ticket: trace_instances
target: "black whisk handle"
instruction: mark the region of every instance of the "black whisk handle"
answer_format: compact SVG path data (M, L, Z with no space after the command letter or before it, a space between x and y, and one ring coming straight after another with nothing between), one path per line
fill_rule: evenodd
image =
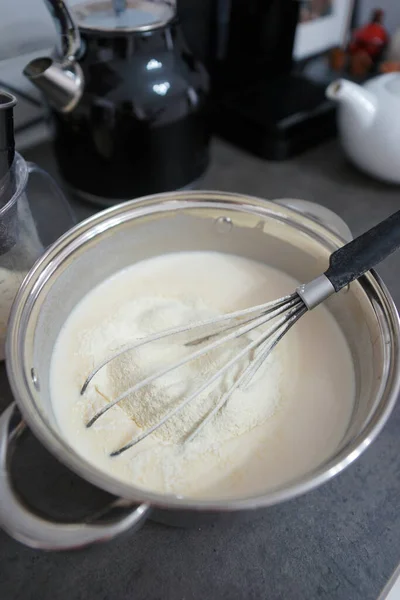
M400 209L388 218L333 253L330 258L330 265L325 274L332 284L336 292L337 292L351 282L360 277L366 272L381 262L400 247Z

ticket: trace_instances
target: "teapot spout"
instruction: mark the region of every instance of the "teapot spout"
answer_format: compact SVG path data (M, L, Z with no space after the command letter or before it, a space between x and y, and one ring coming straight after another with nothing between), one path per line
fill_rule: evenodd
M362 127L367 127L374 121L377 108L375 96L372 93L361 86L344 79L338 79L330 84L326 91L326 96L330 99L339 102L351 112L352 119L357 122Z
M23 72L26 77L37 87L41 90L49 103L57 110L64 113L72 111L79 101L83 93L84 83L83 73L78 63L72 62L68 62L62 63L55 61L49 57L41 57L33 60L26 66Z
M24 74L33 84L41 90L50 104L57 110L64 113L72 111L83 95L84 81L82 70L76 61L81 49L81 41L79 29L74 20L64 0L45 0L59 33L59 58L55 60L49 57L36 58L25 67Z

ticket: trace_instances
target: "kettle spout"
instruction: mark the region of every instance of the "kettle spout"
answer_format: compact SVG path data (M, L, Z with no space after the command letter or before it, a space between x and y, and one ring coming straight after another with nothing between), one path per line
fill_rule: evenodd
M352 119L362 127L368 127L374 120L377 107L375 97L372 93L361 86L344 79L338 79L330 84L326 90L326 96L330 99L338 102L348 109Z
M49 103L58 111L65 113L72 111L79 101L83 93L84 85L84 80L83 73L78 63L72 62L59 63L48 57L41 57L33 60L26 66L23 72L26 77L37 87L41 90Z

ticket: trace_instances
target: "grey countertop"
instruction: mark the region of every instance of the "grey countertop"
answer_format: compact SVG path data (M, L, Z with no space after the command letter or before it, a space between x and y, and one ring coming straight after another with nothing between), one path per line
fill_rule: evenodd
M24 547L0 532L0 599L5 600L155 600L228 599L307 600L325 598L331 600L375 600L400 559L400 404L381 435L359 460L331 482L300 498L257 514L251 520L217 524L199 529L174 528L148 522L141 530L104 545L73 553L52 554L35 551ZM346 162L336 142L331 142L290 161L279 163L266 163L217 141L213 146L213 161L201 187L247 193L267 198L290 197L316 201L332 209L345 219L356 235L400 207L400 189L375 182L358 172ZM14 460L19 488L36 507L59 517L83 514L83 504L95 501L77 479L55 462L31 436L26 436ZM400 304L399 256L387 260L379 269L396 302ZM51 172L56 172L50 145L43 144L23 154ZM11 401L4 367L0 366L0 410ZM79 218L83 218L94 212L91 206L73 203Z

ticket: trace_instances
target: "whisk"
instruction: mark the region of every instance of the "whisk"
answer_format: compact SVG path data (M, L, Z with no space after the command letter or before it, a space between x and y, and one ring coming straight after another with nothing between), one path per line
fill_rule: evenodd
M313 309L329 297L360 277L400 247L400 210L368 231L336 251L330 256L329 267L324 273L306 284L301 285L291 294L277 300L209 319L165 330L141 339L119 350L98 365L88 376L81 390L81 396L85 393L97 373L112 361L126 352L136 350L143 346L174 335L194 332L196 336L184 345L189 346L201 346L178 362L160 370L133 385L98 411L85 425L89 428L108 411L128 397L159 378L189 362L195 360L219 347L260 327L260 334L229 360L196 390L167 412L161 419L123 446L112 452L110 456L118 456L150 435L211 386L236 364L246 357L250 359L234 382L215 405L185 439L184 443L190 443L225 405L236 389L246 387L262 364L281 339L306 312ZM267 329L262 326L274 321Z

